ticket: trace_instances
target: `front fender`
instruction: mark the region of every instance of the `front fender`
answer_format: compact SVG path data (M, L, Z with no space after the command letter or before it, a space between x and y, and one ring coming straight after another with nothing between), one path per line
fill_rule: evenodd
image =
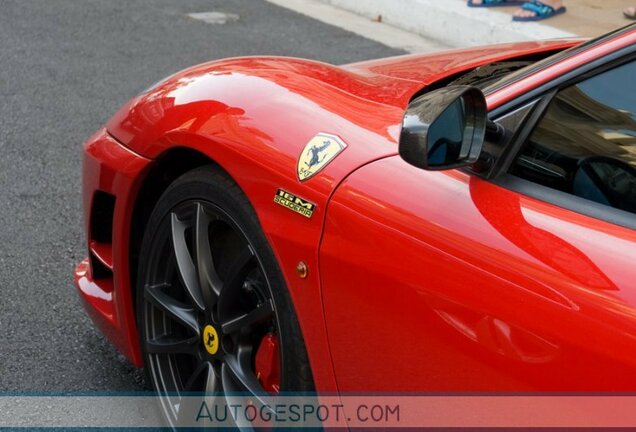
M338 184L351 172L370 161L396 154L396 143L403 111L401 107L361 97L366 88L370 93L372 84L329 65L293 60L273 62L269 59L242 59L204 65L178 74L148 92L134 99L108 122L108 131L124 144L145 157L155 159L174 147L187 147L206 155L224 168L246 194L255 210L263 230L277 258L293 300L306 343L317 387L324 391L336 391L322 307L318 253L327 202ZM297 177L297 160L307 142L319 132L337 135L347 143L347 148L319 173L304 183ZM273 202L279 187L316 205L313 216L308 219ZM410 93L409 85L399 83L385 90L402 96L405 104ZM299 278L294 268L302 260L310 269L306 279ZM342 86L356 89L357 95L344 90ZM309 63L314 64L313 75L308 73ZM328 82L342 80L338 88Z

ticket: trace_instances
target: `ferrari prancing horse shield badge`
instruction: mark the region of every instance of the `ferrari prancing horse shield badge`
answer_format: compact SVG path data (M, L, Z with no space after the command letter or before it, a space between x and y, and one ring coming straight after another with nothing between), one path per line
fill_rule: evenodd
M341 152L346 148L346 144L337 136L324 133L318 133L305 146L299 158L297 168L298 180L303 181L308 179L316 174L321 170L337 156Z

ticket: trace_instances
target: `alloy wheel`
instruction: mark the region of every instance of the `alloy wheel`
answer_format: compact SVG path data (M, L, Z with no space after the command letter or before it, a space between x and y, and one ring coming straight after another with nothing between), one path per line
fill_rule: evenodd
M147 366L159 393L166 416L173 427L194 416L183 402L190 399L183 396L199 394L216 404L228 403L239 394L254 403L264 403L262 398L279 391L282 350L278 329L278 319L268 279L257 254L239 225L222 209L211 203L199 200L188 200L177 205L164 218L153 240L143 287L143 332Z

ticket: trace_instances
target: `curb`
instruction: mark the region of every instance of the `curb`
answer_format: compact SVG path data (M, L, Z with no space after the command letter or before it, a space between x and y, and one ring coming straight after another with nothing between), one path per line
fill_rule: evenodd
M576 35L550 26L538 23L513 23L509 14L487 8L468 8L465 1L452 0L320 0L318 1L373 19L381 16L383 22L390 25L431 39L438 40L444 44L456 47L474 46L532 40L575 37Z
M363 16L332 5L330 3L318 0L265 0L271 3L330 25L335 26L387 46L413 53L433 52L451 48L447 44L443 44L409 31L384 23L379 23Z

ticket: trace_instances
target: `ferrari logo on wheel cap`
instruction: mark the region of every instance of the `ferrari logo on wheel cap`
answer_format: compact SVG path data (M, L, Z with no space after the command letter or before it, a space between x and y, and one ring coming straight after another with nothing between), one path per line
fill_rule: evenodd
M219 341L218 334L215 328L211 325L206 325L203 331L202 338L203 336L203 344L206 350L210 355L214 355L218 350L219 345Z
M324 133L320 133L315 136L307 143L302 152L298 161L297 170L298 177L300 181L306 180L315 175L329 163L341 152L346 148L346 144L337 136Z

